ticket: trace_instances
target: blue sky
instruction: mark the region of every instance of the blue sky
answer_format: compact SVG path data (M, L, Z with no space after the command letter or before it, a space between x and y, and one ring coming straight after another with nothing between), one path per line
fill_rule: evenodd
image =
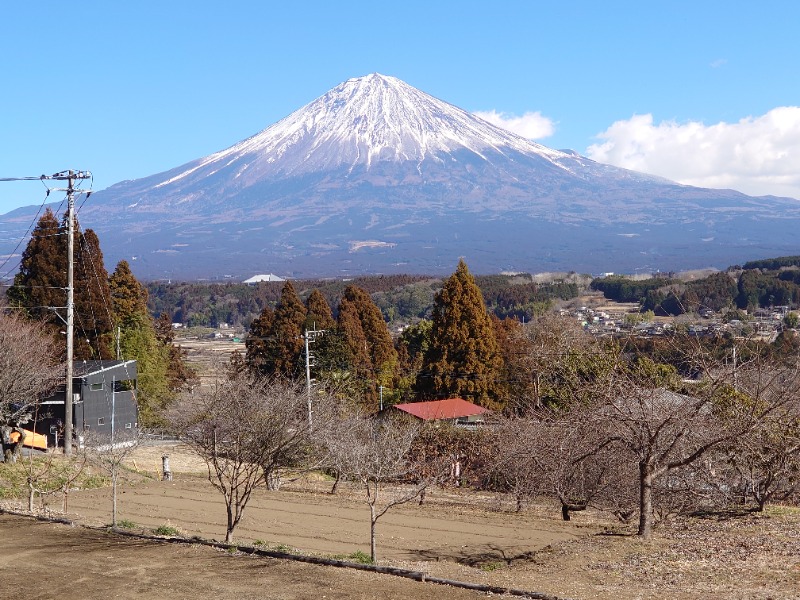
M0 28L3 83L0 95L0 177L34 176L70 168L92 170L98 191L116 182L154 174L222 149L269 126L346 79L374 72L395 76L428 93L470 111L478 112L553 148L569 148L602 161L708 187L731 187L754 195L773 194L800 197L800 2L784 1L629 2L625 1L521 2L419 1L381 2L141 1L133 2L14 2L4 7ZM0 183L0 215L18 206L41 203L44 189L37 181L20 184Z

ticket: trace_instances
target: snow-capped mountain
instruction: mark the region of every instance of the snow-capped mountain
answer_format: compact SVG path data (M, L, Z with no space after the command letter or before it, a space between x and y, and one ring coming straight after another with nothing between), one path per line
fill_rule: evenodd
M127 258L139 276L185 278L251 274L267 270L297 277L375 272L448 272L462 255L475 271L528 270L630 271L636 269L676 269L726 265L763 256L797 252L793 231L800 222L800 203L789 199L754 198L732 191L695 188L594 162L575 153L553 150L499 128L390 76L374 74L345 82L261 132L229 148L158 175L120 183L92 196L80 215L82 224L98 231L108 261ZM0 218L1 229L25 222L26 211L22 209Z

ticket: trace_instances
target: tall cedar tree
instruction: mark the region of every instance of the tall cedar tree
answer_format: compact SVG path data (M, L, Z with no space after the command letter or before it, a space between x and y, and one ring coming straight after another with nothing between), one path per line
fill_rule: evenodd
M122 260L117 265L109 280L109 285L113 312L117 325L124 327L136 324L143 319L150 318L147 307L148 295L147 289L139 283L131 271L128 261Z
M14 286L7 291L7 297L11 305L25 308L29 317L33 320L48 323L50 329L57 329L60 322L48 307L64 307L67 299L63 289L66 283L67 259L65 246L60 243L60 230L59 223L52 210L48 208L39 220L23 253L19 270L14 279Z
M351 285L346 288L339 307L339 330L346 340L351 356L350 362L358 377L363 378L367 404L376 404L378 397L378 385L391 388L396 375L398 359L389 331L380 311L366 291L356 286Z
M454 275L446 280L442 289L435 297L432 319L433 324L429 349L424 358L422 372L417 382L418 389L423 397L435 398L458 396L492 409L502 409L502 388L500 383L503 365L494 330L480 291L462 258Z
M259 316L252 321L246 341L246 351L245 362L253 373L259 373L263 375L268 375L274 372L274 352L275 341L272 337L273 333L274 312L269 306L265 306Z
M156 337L160 344L167 348L169 357L167 379L169 389L174 393L187 389L191 389L198 380L197 372L186 363L187 352L179 345L175 344L175 333L172 327L172 319L165 313L161 313L154 323Z
M76 331L75 356L76 360L89 359L113 359L112 344L114 326L111 313L112 302L109 286L109 277L105 267L99 239L93 230L87 229L84 233L77 235L74 277L75 295L75 315ZM76 219L75 230L80 231ZM61 225L66 232L67 224Z
M58 332L64 327L61 319L65 316L67 275L67 224L65 219L60 225L51 210L47 209L40 219L23 254L20 269L8 294L9 301L15 306L26 308L29 317L46 323L57 339L62 340ZM75 359L107 359L112 357L111 342L113 328L110 311L111 302L107 276L97 236L91 229L82 234L76 219L75 226L74 265L75 315ZM60 317L52 311L51 307L60 307Z
M304 343L302 338L306 315L306 309L297 294L292 283L288 280L282 288L280 300L276 308L273 322L272 335L275 339L274 374L289 378L293 378L299 374L301 370Z
M305 325L305 329L330 330L335 327L335 322L333 318L331 308L323 295L318 289L314 289L306 300L306 306L307 312Z

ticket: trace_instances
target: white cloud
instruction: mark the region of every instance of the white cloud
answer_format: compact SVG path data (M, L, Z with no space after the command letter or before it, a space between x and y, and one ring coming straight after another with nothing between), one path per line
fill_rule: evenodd
M654 124L652 115L635 115L628 120L618 121L597 136L602 142L588 147L586 154L596 161L665 177L684 184L713 188L730 188L752 195L768 195L787 196L800 199L800 106L778 107L761 116L744 118L735 123L722 122L708 126L700 122L677 123L672 120Z
M487 121L496 126L506 129L523 137L534 140L546 138L553 134L555 129L553 121L548 118L543 116L540 112L527 112L520 116L499 112L495 110L489 111L479 111L472 113L476 116Z

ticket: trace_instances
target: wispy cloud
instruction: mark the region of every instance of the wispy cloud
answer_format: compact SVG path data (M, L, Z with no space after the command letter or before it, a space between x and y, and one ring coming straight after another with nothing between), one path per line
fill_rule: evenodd
M546 138L552 135L555 130L555 126L552 120L544 116L539 112L527 112L520 116L491 110L474 112L475 115L499 127L506 129L523 137L534 140Z
M723 66L728 63L727 59L721 58L711 61L710 66L713 68L719 68Z
M661 176L686 184L704 187L735 189L751 195L779 195L800 199L800 106L778 107L761 116L744 118L734 123L721 122L713 125L693 121L682 123L667 121L655 124L651 114L635 115L627 120L618 121L597 136L602 142L590 146L585 153L593 160Z

